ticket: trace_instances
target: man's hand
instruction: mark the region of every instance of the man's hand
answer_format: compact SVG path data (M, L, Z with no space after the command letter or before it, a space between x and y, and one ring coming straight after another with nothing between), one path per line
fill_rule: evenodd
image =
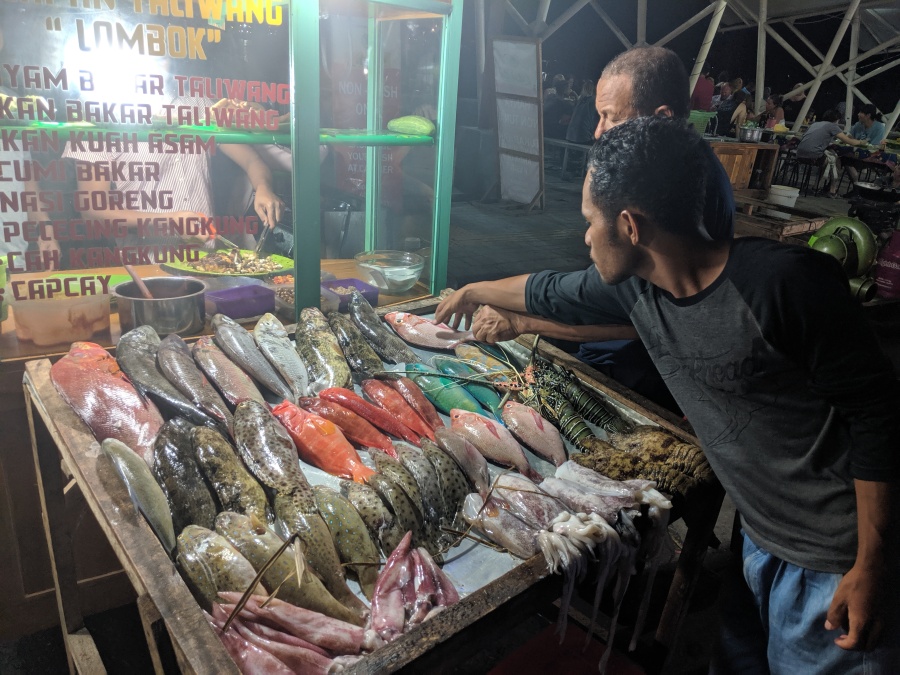
M255 191L254 206L256 211L266 227L273 228L281 219L284 207L284 203L271 189L268 185L262 185Z
M476 340L483 342L492 343L514 339L521 333L517 326L518 313L485 305L476 313L472 327L472 331Z
M841 628L844 632L834 641L842 649L868 651L876 647L881 636L882 624L880 617L880 597L884 587L882 583L882 571L878 569L866 569L857 564L845 574L836 591L826 616L825 630L834 630Z
M450 326L455 330L459 329L462 320L465 319L464 330L469 330L472 325L472 318L480 304L471 302L467 297L467 293L468 285L456 291L440 302L435 312L435 323L444 323Z

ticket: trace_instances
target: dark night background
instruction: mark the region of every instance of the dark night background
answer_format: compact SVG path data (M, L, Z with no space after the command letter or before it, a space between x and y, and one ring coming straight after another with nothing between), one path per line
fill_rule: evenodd
M596 79L606 63L625 48L588 4L543 43L543 58L548 79L558 73L573 74L577 82L585 78ZM715 76L725 69L732 77L741 76L745 83L756 80L757 29L753 27L716 35L706 61ZM652 44L708 5L707 0L648 0L647 41ZM798 82L808 82L813 77L771 38L766 37L766 84L779 94L787 92ZM460 96L475 97L475 2L466 2L464 22ZM900 65L861 84L860 88L886 116L894 109L900 89ZM841 13L796 20L795 26L823 53L827 52L840 21ZM681 56L689 73L693 66L710 20L708 16L665 45ZM636 38L637 2L602 3L601 5L631 42ZM845 98L846 86L835 76L824 81L811 109L820 117L823 112ZM776 24L774 29L816 68L821 61L784 26ZM895 53L872 56L856 72L862 75L899 56ZM538 0L515 0L514 4L528 22L535 18ZM849 59L850 32L848 28L832 64L839 65ZM547 21L551 23L571 4L563 0L552 0ZM507 35L522 35L515 23L508 16L503 27ZM731 14L726 9L721 28ZM749 7L755 7L756 2L750 0ZM485 6L492 4L492 0L485 0ZM769 2L770 12L776 3ZM861 29L861 42L866 29Z

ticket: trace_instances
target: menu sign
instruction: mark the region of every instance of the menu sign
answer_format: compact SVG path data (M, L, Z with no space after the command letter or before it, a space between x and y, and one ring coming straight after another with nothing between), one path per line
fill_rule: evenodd
M8 303L109 294L110 269L126 264L190 265L217 246L214 238L220 234L244 248L252 248L264 222L274 224L284 204L275 189L273 174L256 145L278 133L290 104L287 64L288 3L275 0L53 0L28 4L0 0L0 258L11 276L1 296Z

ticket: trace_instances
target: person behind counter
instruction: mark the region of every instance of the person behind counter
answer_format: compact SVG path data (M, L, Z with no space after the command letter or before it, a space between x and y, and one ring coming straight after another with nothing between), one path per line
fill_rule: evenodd
M147 172L139 177L116 181L115 190L119 192L131 192L138 195L171 191L171 204L125 209L107 209L95 207L93 198L81 213L81 217L95 219L122 219L128 230L126 237L117 237L116 246L143 246L158 247L177 246L191 240L196 243L206 241L210 236L203 232L185 239L177 235L154 234L140 228L140 223L164 213L167 218L186 222L191 218L207 218L214 215L209 154L204 152L174 154L162 153L150 153L147 142L139 142L137 152L94 152L76 151L68 144L62 156L97 166L110 166L114 162L158 164L158 174ZM271 170L250 145L216 144L216 148L236 163L246 174L255 191L254 206L259 217L261 226L274 227L281 217L283 202L273 191ZM78 180L77 188L82 194L97 195L110 195L114 182L95 176ZM206 107L208 100L180 98L173 101L175 105ZM106 199L98 199L97 206L102 206Z
M529 313L524 304L525 289L530 275L467 284L440 303L435 314L438 321L452 321L455 328L464 320L467 328L471 325L477 339L489 342L511 339L523 333L541 334L546 337L583 343L578 348L577 357L630 388L664 406L675 409L675 404L631 326L589 325L590 311L582 313L583 305L589 311L593 287L601 283L593 264L586 269L561 275L558 280L580 298L573 304L561 303L542 316ZM688 75L679 57L673 51L660 47L637 47L622 53L607 65L597 83L596 106L600 121L595 132L596 137L634 117L654 114L686 119L688 115ZM713 240L731 240L734 230L734 202L729 178L709 145L705 145L710 179L704 187L704 237ZM480 308L478 316L473 324L473 314Z

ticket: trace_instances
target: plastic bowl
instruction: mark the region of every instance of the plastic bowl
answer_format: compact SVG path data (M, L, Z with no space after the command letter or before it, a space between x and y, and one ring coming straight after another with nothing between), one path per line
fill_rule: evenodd
M362 280L388 293L400 293L408 290L416 284L424 267L424 258L414 253L402 251L376 250L358 254L354 257L359 275Z

